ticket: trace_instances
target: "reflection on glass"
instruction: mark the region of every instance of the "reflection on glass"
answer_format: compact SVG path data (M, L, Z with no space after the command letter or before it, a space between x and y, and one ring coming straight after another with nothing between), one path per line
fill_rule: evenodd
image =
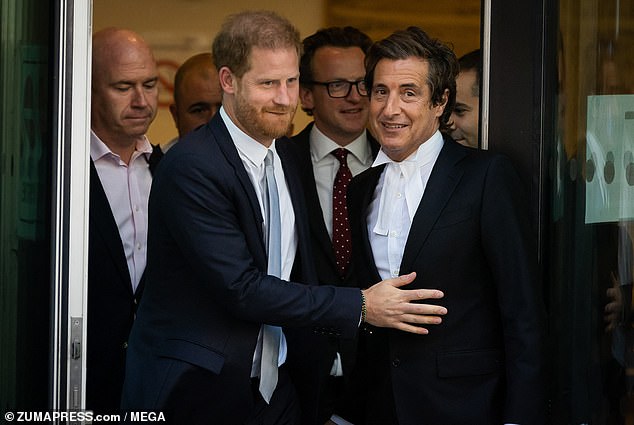
M0 15L2 46L0 50L0 147L2 161L0 183L0 318L0 409L5 412L18 410L43 411L48 405L49 365L51 245L50 231L52 141L49 96L52 82L49 45L53 43L51 35L51 4L35 0L3 0Z
M552 207L549 276L550 286L550 346L553 368L550 392L552 424L634 424L634 318L632 314L632 301L634 221L634 72L634 2L621 0L560 0L558 71L559 81L557 136L553 142L551 176Z

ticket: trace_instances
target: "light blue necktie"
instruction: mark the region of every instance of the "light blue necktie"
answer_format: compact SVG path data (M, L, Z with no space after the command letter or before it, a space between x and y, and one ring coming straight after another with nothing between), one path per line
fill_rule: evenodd
M273 160L273 153L269 150L265 158L265 176L267 191L266 211L268 220L267 227L267 238L266 243L268 258L268 275L281 277L281 225L279 197L274 173ZM266 402L269 403L278 381L278 362L280 343L282 332L281 327L263 324L262 329L262 349L259 391Z

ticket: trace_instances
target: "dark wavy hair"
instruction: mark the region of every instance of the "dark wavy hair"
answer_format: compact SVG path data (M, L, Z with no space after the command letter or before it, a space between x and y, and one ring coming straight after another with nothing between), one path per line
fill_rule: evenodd
M219 32L214 39L212 46L213 61L218 69L224 66L228 67L237 77L242 77L251 67L250 58L252 47L268 49L293 48L297 51L298 57L301 57L302 46L297 28L290 21L271 11L247 11L241 13L230 15L223 24Z
M331 27L318 30L317 32L307 37L303 41L303 54L300 61L300 83L305 84L313 80L312 62L316 51L320 48L328 46L345 48L350 47L359 47L365 54L372 45L372 39L368 35L353 27L347 26L345 27Z
M448 130L450 126L449 119L455 105L456 91L456 84L455 80L459 70L458 61L451 47L436 39L431 38L419 27L411 26L404 30L396 31L388 37L373 44L368 52L365 60L366 74L366 84L370 89L373 85L374 74L377 63L382 59L395 60L404 60L412 57L424 59L429 65L427 83L431 92L431 101L434 106L442 104L445 90L449 92L446 106L440 120L440 130Z
M465 54L458 59L460 70L460 72L466 72L472 70L474 70L476 74L476 79L471 91L473 96L479 97L479 91L481 80L481 60L480 49L477 49Z

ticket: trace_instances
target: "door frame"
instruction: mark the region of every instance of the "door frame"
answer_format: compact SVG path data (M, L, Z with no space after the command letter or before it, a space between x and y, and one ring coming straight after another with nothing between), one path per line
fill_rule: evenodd
M482 0L483 88L486 92L486 103L482 104L483 114L482 137L488 149L506 154L513 161L528 192L531 218L537 243L538 258L543 266L546 223L544 219L547 206L548 163L550 142L555 136L555 125L557 90L557 3L544 0L519 0L512 2L505 0Z
M63 0L56 3L54 20L55 24L54 71L56 84L53 88L53 132L55 141L53 150L52 249L51 345L50 386L50 408L56 410L84 409L85 405L86 336L89 180L90 100L92 20L92 0Z

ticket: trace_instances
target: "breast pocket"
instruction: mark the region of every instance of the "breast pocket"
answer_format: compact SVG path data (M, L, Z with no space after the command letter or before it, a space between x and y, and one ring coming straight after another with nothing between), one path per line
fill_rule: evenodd
M469 220L472 216L472 209L469 205L465 207L450 209L442 212L436 223L434 227L436 229L452 226L465 221Z

